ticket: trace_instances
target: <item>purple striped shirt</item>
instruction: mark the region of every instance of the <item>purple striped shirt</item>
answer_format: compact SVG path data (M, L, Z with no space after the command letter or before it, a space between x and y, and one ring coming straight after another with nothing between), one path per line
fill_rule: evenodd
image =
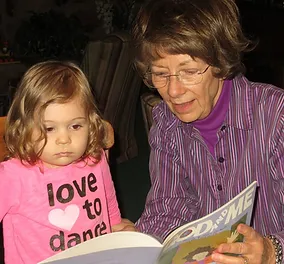
M275 234L280 240L284 249L284 107L284 90L271 85L251 82L241 75L233 79L229 108L224 121L217 133L218 141L214 148L215 158L210 152L199 131L189 123L184 123L175 117L164 102L155 107L153 113L154 123L150 131L149 138L151 150L149 167L152 185L148 194L144 212L136 224L139 230L163 239L174 229L183 224L201 217L220 207L234 197L253 181L258 180L258 189L254 215L252 221L252 226L262 234Z

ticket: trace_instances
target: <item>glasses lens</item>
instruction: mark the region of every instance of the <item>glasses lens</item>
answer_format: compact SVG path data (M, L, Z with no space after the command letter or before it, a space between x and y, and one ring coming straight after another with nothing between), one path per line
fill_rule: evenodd
M196 74L192 75L187 75L181 76L181 78L182 82L186 85L192 85L199 84L202 80L202 74Z
M144 77L144 82L147 86L152 88L156 88L158 89L163 87L166 86L168 79L167 77L154 74L150 72L148 73L146 73Z

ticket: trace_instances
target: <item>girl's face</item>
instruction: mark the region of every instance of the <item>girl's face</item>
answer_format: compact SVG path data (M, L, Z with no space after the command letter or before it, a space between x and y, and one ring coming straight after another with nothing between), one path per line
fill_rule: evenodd
M151 72L158 76L177 74L181 73L188 74L195 72L203 73L198 76L198 83L196 84L186 85L175 76L171 76L166 86L158 89L158 91L173 113L183 122L192 122L196 120L203 119L209 115L216 103L221 93L223 83L223 79L219 79L213 76L212 71L213 68L200 59L193 60L191 56L185 54L173 55L165 54L162 58L152 62Z
M88 118L82 105L78 98L63 104L56 104L58 103L51 104L47 107L44 113L44 126L46 127L47 139L47 143L42 152L40 159L46 167L53 168L67 165L77 161L84 153L88 144L89 126ZM33 134L34 139L38 138L39 132L36 130ZM37 144L36 151L43 145L43 141Z

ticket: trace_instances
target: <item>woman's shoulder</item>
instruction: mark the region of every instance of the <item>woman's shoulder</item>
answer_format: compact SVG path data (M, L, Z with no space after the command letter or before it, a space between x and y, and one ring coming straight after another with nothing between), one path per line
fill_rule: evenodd
M246 90L250 91L254 97L254 100L258 99L260 103L262 102L269 101L271 100L275 102L279 101L283 102L284 96L284 89L276 86L272 84L253 81L248 80L245 76L239 76L234 79L235 88L240 90L241 91L246 92Z

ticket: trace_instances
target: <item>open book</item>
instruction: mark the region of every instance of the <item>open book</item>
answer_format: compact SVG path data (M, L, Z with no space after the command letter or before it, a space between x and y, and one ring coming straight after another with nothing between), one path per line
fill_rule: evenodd
M154 238L148 235L137 232L118 232L104 235L87 241L82 243L51 257L40 263L65 264L136 264L173 264L214 263L210 257L219 244L239 242L243 240L243 236L236 231L236 228L239 223L245 223L250 225L257 183L253 182L233 199L215 211L197 220L182 226L173 231L165 240L162 244Z

